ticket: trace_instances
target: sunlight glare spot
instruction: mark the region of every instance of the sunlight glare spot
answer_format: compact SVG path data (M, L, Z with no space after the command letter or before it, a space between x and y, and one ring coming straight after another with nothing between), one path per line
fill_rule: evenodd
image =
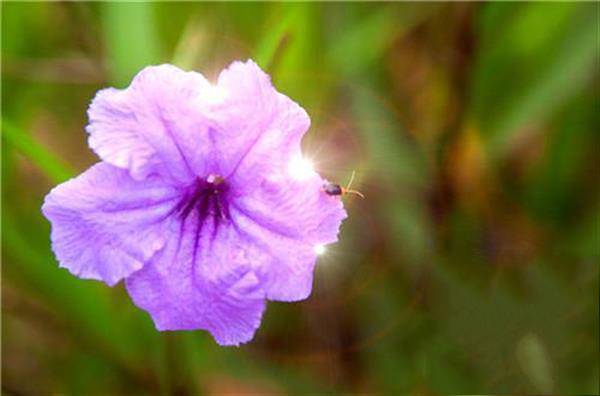
M315 253L320 256L321 255L323 255L326 251L326 249L324 245L320 244L314 247Z
M313 163L309 160L305 158L301 157L295 157L289 164L288 170L293 179L300 180L305 180L309 178L314 172L314 167Z

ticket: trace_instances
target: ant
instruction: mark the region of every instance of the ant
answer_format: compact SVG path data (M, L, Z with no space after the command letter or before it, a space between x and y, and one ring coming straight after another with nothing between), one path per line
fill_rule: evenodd
M364 199L366 197L362 193L356 190L349 189L350 188L355 176L355 171L352 171L351 177L346 187L343 187L338 184L332 183L328 183L323 185L322 189L327 195L334 196L342 196L348 194L354 194Z

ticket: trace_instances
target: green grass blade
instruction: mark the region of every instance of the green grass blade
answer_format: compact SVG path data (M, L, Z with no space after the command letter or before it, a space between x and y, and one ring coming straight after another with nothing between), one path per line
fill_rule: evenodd
M47 176L54 182L59 183L70 178L75 174L74 170L36 141L28 134L6 119L2 119L2 135L3 141L7 143L31 161Z
M154 4L143 2L138 3L116 2L103 3L102 23L109 57L108 62L109 69L113 82L119 85L126 85L136 73L143 67L160 62L159 36L156 31L156 25L153 12Z

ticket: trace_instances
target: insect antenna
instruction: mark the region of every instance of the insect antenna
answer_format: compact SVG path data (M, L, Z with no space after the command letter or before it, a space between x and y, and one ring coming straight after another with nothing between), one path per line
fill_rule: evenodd
M344 189L345 194L346 193L353 194L357 195L363 199L365 198L364 194L356 190L350 189L351 186L354 180L356 172L353 169L351 176L351 177L347 185Z

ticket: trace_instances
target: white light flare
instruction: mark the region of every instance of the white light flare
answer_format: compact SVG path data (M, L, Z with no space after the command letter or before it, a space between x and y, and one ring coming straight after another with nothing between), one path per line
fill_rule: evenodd
M193 100L194 105L192 106L202 108L209 107L221 104L228 98L229 94L226 88L210 82L206 80L200 80L199 93Z
M288 167L288 171L291 177L299 181L306 180L312 176L315 172L314 168L314 164L309 160L305 158L301 157L296 157L290 161Z
M325 245L319 244L320 245L316 245L314 248L315 253L319 256L323 255L326 251L326 249Z
M202 95L205 100L210 104L220 104L226 99L227 95L227 91L222 87L216 86L218 85L208 84L205 88Z

